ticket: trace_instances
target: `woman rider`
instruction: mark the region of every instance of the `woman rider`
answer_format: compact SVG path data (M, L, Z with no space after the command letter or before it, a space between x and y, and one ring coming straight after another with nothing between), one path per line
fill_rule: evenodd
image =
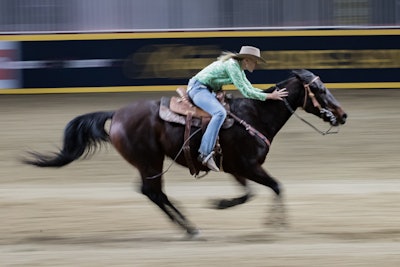
M260 50L252 46L242 46L239 53L227 52L223 52L218 59L203 69L189 80L187 92L194 104L207 112L211 115L211 119L202 138L200 147L198 160L212 171L220 171L213 158L214 152L213 150L216 143L219 131L227 115L225 109L218 101L213 93L221 90L223 85L232 84L239 90L244 97L263 101L268 100L281 100L288 95L286 89L276 90L271 93L265 93L260 89L253 87L246 77L244 70L251 72L255 69L258 62L266 62L260 55Z

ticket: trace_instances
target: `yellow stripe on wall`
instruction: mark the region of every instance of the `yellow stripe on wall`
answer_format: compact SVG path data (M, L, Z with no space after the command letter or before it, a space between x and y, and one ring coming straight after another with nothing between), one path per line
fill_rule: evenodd
M129 92L162 92L175 91L179 87L187 85L167 85L163 86L131 86L109 87L84 87L62 88L50 88L8 89L0 89L0 95L15 94L53 94L58 93L62 94L67 93L106 93ZM400 89L400 82L374 82L370 83L327 83L325 84L328 89ZM258 88L268 88L274 84L255 84L254 86ZM225 90L235 90L235 87L233 85L224 87Z
M131 39L143 39L166 38L205 38L228 37L274 37L307 36L363 36L386 35L400 35L400 29L359 29L347 30L343 29L341 30L279 30L281 31L273 30L269 31L265 30L241 31L209 31L175 32L149 32L127 33L84 33L62 34L42 34L20 35L0 35L0 41L52 41L75 40L86 40Z

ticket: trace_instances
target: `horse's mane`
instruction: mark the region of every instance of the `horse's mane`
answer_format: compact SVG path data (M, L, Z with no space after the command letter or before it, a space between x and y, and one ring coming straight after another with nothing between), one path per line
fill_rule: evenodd
M277 83L277 84L272 86L264 91L264 92L269 93L271 92L277 88L283 88L287 82L295 77L296 77L305 82L306 83L308 83L314 79L315 75L311 72L305 69L296 69L298 70L293 70L291 71L291 75L286 79L282 81Z
M298 70L292 70L292 75L296 76L297 77L301 80L307 83L311 82L316 76L311 72L305 69L300 69Z

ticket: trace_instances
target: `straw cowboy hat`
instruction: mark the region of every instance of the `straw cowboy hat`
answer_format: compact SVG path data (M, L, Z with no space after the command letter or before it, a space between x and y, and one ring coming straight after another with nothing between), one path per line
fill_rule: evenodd
M236 57L239 58L244 58L248 57L254 59L259 62L266 63L266 60L261 57L260 49L257 48L252 46L242 46L239 53L236 53Z

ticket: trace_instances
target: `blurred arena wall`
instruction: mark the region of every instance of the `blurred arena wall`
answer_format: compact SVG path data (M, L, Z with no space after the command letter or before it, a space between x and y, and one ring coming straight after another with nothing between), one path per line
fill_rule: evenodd
M260 88L265 88L288 77L291 69L306 68L321 76L324 82L331 88L400 88L400 0L255 0L251 1L219 0L191 1L171 0L130 1L126 0L22 1L0 0L0 94L39 93L154 91L173 90L178 86L185 85L190 77L217 57L222 50L238 51L242 45L254 45L260 47L269 64L260 66L261 70L250 74L249 79Z

